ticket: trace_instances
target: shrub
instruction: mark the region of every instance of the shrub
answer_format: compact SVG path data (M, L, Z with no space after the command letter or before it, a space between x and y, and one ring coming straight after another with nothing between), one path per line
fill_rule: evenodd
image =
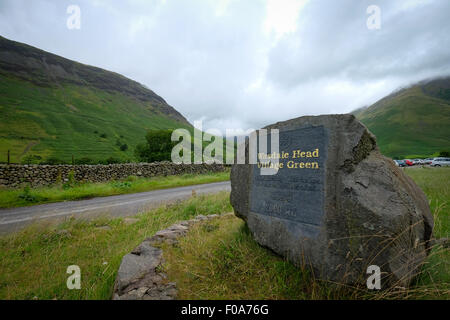
M74 170L70 170L68 174L67 181L63 184L63 188L66 189L72 188L72 187L76 186L77 183L75 178L75 174Z
M62 182L62 175L60 170L58 170L57 176L55 180L55 184L58 185L60 185Z
M27 186L25 186L21 194L19 194L19 198L24 200L28 202L36 202L37 200L34 196L30 194L30 188L27 184Z
M47 200L47 198L40 196L38 196L31 194L29 185L25 186L21 194L18 195L19 198L27 202L35 203L40 202Z
M167 161L171 161L171 152L176 143L171 141L172 130L149 130L146 135L146 143L142 143L136 146L135 153L136 158L140 161L148 162Z
M21 160L22 164L38 164L42 158L41 156L37 155L29 155L25 157Z
M125 181L132 182L137 181L139 178L137 176L131 175L132 176L128 176L125 180Z
M113 187L121 189L126 189L131 187L132 186L131 182L125 181L115 181L117 182L113 182Z
M84 158L77 159L75 160L75 164L81 165L86 164L95 164L95 161L91 159L88 157L82 157Z
M126 151L128 149L128 145L127 144L123 144L120 146L120 150L122 151Z
M40 164L55 165L61 164L65 164L65 162L64 161L59 159L55 157L50 157L45 160L41 161Z
M111 156L111 157L108 158L102 163L107 164L115 164L123 162L120 160L122 159L115 158Z

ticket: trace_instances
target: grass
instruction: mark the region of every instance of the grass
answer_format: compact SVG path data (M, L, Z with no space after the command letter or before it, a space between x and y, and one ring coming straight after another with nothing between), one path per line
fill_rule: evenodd
M0 189L0 208L5 208L25 206L53 202L72 200L77 200L95 197L117 195L122 194L148 191L167 188L225 181L229 180L229 171L224 172L201 174L202 175L188 174L162 177L144 178L139 178L132 176L122 181L115 181L100 183L76 183L72 185L66 184L49 187L31 188L25 187L18 189Z
M320 299L447 299L450 294L448 276L449 254L441 248L436 248L429 258L428 263L414 286L407 290L398 289L370 292L364 287L352 287L315 279L306 267L297 267L270 251L258 245L243 221L235 217L231 216L203 223L194 227L186 237L181 239L176 247L167 244L163 245L165 262L164 269L170 280L176 282L179 293L179 299L197 300L210 299L234 299L241 300L268 299L272 300L297 299L301 300Z
M415 86L404 90L395 95L389 96L379 101L367 109L355 112L356 117L369 128L369 129L377 138L377 143L382 153L387 156L392 157L406 158L427 157L445 150L450 149L450 142L448 137L450 136L450 100L440 95L432 95L425 93L421 86Z
M228 216L197 225L175 247L164 245L165 269L171 281L176 281L180 298L191 299L447 299L450 295L450 251L437 246L433 249L414 285L407 290L399 288L374 292L352 288L315 279L305 268L298 268L255 242L243 221L232 216ZM163 207L137 216L138 221L130 226L122 219L101 219L93 221L70 220L56 226L34 225L16 234L0 238L0 299L110 299L114 281L122 256L129 252L147 237L177 221L189 219L199 214L212 214L232 211L229 201L229 193L224 192L216 195L194 197L186 201ZM448 237L450 228L449 213L450 185L450 168L404 169L427 194L436 223L435 232L436 237ZM70 290L66 289L67 267L74 264L81 267L81 290Z
M131 224L126 224L122 218L108 220L102 219L92 221L70 220L56 226L35 225L16 234L0 238L0 299L110 299L116 274L122 257L133 249L146 238L180 220L190 219L199 214L206 215L232 211L229 201L229 193L223 192L219 194L193 197L189 200L166 206L136 216L138 222ZM67 277L66 270L69 265L78 265L81 269L81 290L68 290L66 286Z
M436 238L450 237L450 182L449 184L450 176L450 167L436 168L424 167L422 168L405 168L404 172L411 177L424 192L429 200L430 208L434 216L435 224L433 232Z
M39 86L11 75L0 76L0 152L0 161L7 162L7 150L11 150L11 162L19 163L28 155L36 155L43 159L54 158L70 163L73 154L76 160L86 157L96 161L113 157L124 161L134 159L134 150L137 144L145 141L145 134L148 129L160 129L189 128L188 124L179 122L162 112L157 104L141 101L122 93L103 90L86 85L82 86L66 83L59 86ZM116 141L128 145L127 151L122 151Z
M364 288L354 288L315 279L306 268L298 268L256 243L243 221L234 217L227 217L198 225L175 247L164 245L164 254L166 261L165 269L171 280L177 282L180 299L355 299L447 299L450 295L450 251L437 246L433 249L414 285L407 290L399 288L377 292L369 292ZM450 228L449 213L450 187L448 183L450 176L450 168L437 169L425 168L423 169L405 169L406 173L411 176L427 194L436 223L434 232L436 237L448 237Z
M231 216L196 225L189 233L187 237L181 239L177 247L164 245L164 257L166 262L164 269L170 280L176 282L180 299L296 299L319 298L332 293L332 291L326 292L319 285L312 282L309 272L295 267L270 251L258 245L253 239L243 220Z

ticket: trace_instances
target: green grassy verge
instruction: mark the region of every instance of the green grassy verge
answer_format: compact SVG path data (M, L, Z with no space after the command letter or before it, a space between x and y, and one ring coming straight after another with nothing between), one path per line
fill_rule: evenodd
M16 234L0 238L0 299L110 299L116 274L123 256L128 253L146 238L180 220L190 219L199 214L205 215L232 211L229 201L229 193L224 192L215 195L199 196L171 205L165 206L137 216L138 222L130 225L125 223L122 218L107 220L97 220L88 222L80 220L71 220L54 227L47 227L40 225L33 226ZM66 270L69 265L78 265L81 270L81 290L68 290L66 286L67 277Z
M77 200L95 197L115 195L148 191L167 188L225 181L229 180L230 171L211 173L198 175L190 174L175 176L144 178L130 177L122 181L114 181L102 183L86 183L58 185L50 187L43 187L31 189L26 187L19 189L0 189L0 208L7 208L70 200Z
M114 281L122 256L129 252L148 236L178 221L192 218L196 215L228 212L232 210L229 201L229 192L220 194L196 197L137 216L138 221L130 226L123 219L99 220L91 221L71 220L57 226L34 225L16 234L0 238L0 299L110 299ZM180 298L203 299L431 299L447 299L450 294L450 250L439 247L434 248L415 284L407 290L400 289L370 293L366 291L323 282L313 278L307 269L298 268L256 243L242 221L232 216L213 220L194 227L187 237L181 239L177 247L165 246L166 271L171 281L177 281ZM450 168L428 169L404 169L427 194L436 222L435 237L448 237L450 228L449 213L450 187L447 182L450 177ZM77 265L81 267L82 285L81 290L67 290L66 285L67 276L66 270L69 265Z

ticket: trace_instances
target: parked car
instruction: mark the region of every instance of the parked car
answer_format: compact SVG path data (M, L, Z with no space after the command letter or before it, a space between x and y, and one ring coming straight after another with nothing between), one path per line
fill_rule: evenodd
M406 159L404 160L407 166L413 166L414 164L414 162L408 159Z
M403 160L394 160L395 164L400 167L405 167L406 165L405 161Z
M424 160L425 164L427 164L428 165L432 163L432 160L435 158L428 158Z
M425 161L426 160L420 159L414 159L413 162L415 165L422 165L426 164Z
M430 165L435 167L442 166L450 166L450 158L446 158L440 157L438 158L434 158L431 163Z

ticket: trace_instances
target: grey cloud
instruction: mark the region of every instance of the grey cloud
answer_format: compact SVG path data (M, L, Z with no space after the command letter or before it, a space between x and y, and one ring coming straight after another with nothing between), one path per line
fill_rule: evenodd
M427 77L450 73L450 23L448 17L450 2L445 0L357 1L310 0L298 15L296 32L284 34L276 43L272 35L263 32L266 13L265 1L230 1L226 11L217 16L217 0L189 1L173 0L159 1L130 0L126 1L88 0L53 1L49 0L7 0L0 2L0 34L11 39L27 43L74 60L115 71L142 83L160 95L190 120L204 119L204 128L217 127L223 130L228 127L255 128L278 121L307 114L339 113L372 103L398 87ZM82 11L82 30L72 31L66 28L66 9L69 4L78 4ZM380 30L373 31L366 29L366 7L372 4L380 5L383 23Z
M447 69L450 65L450 22L447 17L450 10L450 1L433 1L417 7L417 10L399 10L399 1L354 1L344 0L331 7L329 1L311 1L299 17L301 27L298 32L285 38L270 52L270 65L267 77L277 84L287 86L295 86L307 81L313 81L325 77L343 77L356 81L374 80L391 76L410 76L422 71ZM366 9L371 3L380 6L382 26L380 30L369 30L366 26Z

